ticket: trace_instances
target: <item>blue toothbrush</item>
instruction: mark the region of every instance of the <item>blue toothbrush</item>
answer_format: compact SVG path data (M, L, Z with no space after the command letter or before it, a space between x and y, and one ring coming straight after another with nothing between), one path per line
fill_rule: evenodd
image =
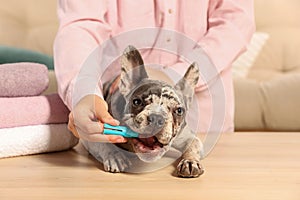
M119 135L127 138L131 138L138 137L139 134L133 131L127 127L123 126L113 126L105 123L104 125L104 129L103 134L112 135Z

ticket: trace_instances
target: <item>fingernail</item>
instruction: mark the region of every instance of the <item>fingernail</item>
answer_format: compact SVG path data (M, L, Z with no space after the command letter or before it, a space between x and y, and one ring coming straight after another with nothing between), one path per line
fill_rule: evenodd
M115 120L116 125L119 125L121 123L119 121L115 119L114 122Z
M123 138L119 138L115 141L118 143L125 143L126 141L127 140Z

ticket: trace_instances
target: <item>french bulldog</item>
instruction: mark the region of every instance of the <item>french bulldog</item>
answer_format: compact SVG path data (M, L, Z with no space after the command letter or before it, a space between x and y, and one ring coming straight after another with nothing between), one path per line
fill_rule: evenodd
M119 77L107 83L103 86L104 96L109 108L109 112L124 125L128 127L140 135L136 138L128 138L126 144L99 143L82 141L87 150L98 160L103 163L105 171L112 172L122 172L132 165L131 159L125 154L123 149L134 153L142 162L154 162L162 158L172 147L182 152L181 159L176 169L178 177L197 177L203 174L204 170L200 162L203 155L203 150L201 141L189 128L186 123L185 118L187 112L190 106L194 93L194 89L198 81L199 75L199 69L196 63L190 65L182 79L173 86L162 81L149 78L142 58L138 50L132 46L128 46L124 51L120 59L121 68L121 72ZM109 87L119 79L119 85L117 90L111 93Z

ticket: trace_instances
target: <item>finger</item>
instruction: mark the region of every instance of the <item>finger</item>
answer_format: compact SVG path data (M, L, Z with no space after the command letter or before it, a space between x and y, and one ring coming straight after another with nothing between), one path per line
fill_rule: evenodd
M74 119L72 113L69 114L68 128L73 134L75 137L79 138L79 135L75 127L74 123Z
M113 135L104 135L100 133L97 133L91 134L81 130L80 128L76 128L73 123L69 123L68 126L69 130L72 132L75 137L79 138L93 142L104 142L119 143L123 143L127 142L127 139L121 136Z
M127 142L127 139L121 136L111 135L105 135L108 141L112 143L123 143Z
M78 133L82 139L92 142L102 142L119 143L123 143L127 142L127 139L121 136L113 135L94 134L88 134L84 132L78 128L77 129Z
M78 135L77 129L73 126L69 126L68 124L68 128L76 138L80 138L79 133Z
M119 121L113 118L104 118L100 121L102 121L102 123L106 123L114 126L117 126L121 123Z
M102 123L89 120L85 120L83 119L79 125L70 123L72 130L73 134L75 134L79 137L90 141L99 142L107 142L118 143L122 143L127 141L124 137L120 136L112 135L102 135L104 128ZM75 121L76 123L76 118L75 117Z
M102 133L103 131L103 124L98 121L99 120L95 121L96 120L94 116L93 112L89 111L86 111L76 112L69 118L74 120L73 121L75 127L80 129L81 130L85 133L89 134Z
M83 132L87 134L98 134L103 133L104 128L102 123L96 122L89 119L82 119L81 123L76 123L76 120L75 123L75 127L80 129Z
M108 111L107 110L107 104L104 100L99 98L99 101L95 101L95 114L98 119L103 123L106 123L117 126L118 124L119 126L120 122L112 117Z

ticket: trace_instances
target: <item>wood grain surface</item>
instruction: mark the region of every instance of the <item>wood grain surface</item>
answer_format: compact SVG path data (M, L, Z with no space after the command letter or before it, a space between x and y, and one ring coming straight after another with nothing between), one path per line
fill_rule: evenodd
M223 134L214 149L203 161L205 172L199 179L186 179L178 178L174 175L175 165L171 165L154 172L141 174L113 174L104 172L101 164L93 159L80 144L70 151L3 159L0 160L0 200L28 199L32 200L39 199L45 200L76 199L95 199L99 200L114 199L136 199L140 200L155 199L182 199L209 200L220 199L233 200L256 199L300 200L300 133L292 132L287 133L261 132L243 132L245 133Z

